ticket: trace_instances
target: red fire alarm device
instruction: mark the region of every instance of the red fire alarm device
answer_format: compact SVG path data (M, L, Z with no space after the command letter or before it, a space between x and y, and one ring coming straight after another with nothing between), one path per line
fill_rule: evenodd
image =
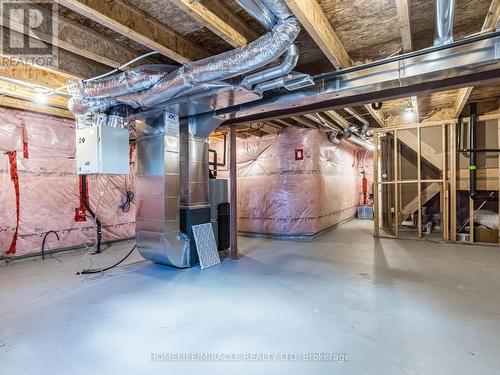
M295 149L295 160L302 160L304 159L304 155L303 150L302 148L298 149Z

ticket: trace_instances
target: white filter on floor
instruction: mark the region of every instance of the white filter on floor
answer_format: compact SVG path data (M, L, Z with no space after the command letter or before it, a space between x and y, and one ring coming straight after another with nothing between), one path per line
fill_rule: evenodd
M200 264L201 270L215 265L220 263L220 258L218 252L214 234L212 224L208 223L207 224L193 225L192 228L195 240L197 252L199 257Z

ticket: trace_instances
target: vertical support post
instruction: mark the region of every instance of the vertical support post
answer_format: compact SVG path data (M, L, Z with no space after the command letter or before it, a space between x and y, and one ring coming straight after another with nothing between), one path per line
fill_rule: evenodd
M499 200L498 215L500 215L500 154L499 152L498 161L498 170L497 168L498 174L498 194ZM500 148L500 119L497 119L498 139L497 147ZM499 238L498 242L500 242L500 230L499 233Z
M398 143L397 130L394 130L394 167L395 199L394 203L395 209L395 236L399 238L399 182L398 184L399 178L399 159L398 154L399 152L398 147Z
M457 167L457 162L456 160L457 156L456 129L457 125L454 123L450 125L450 134L449 142L450 146L450 163L451 171L450 175L451 185L450 208L450 233L452 241L456 241L457 217L456 209L457 199L456 179Z
M379 167L379 133L375 132L374 137L374 142L373 165L373 186L374 208L374 236L379 238L379 171L378 173Z
M446 146L447 145L446 138L446 124L443 124L442 127L442 193L441 222L441 226L443 237L445 241L449 240L448 231L448 185L447 181Z
M232 259L237 259L238 255L237 240L238 233L237 226L238 221L237 212L237 172L236 149L236 127L231 125L230 130L230 158L229 162L230 172L230 253Z
M418 209L417 213L418 217L417 221L418 235L418 239L422 238L422 202L421 193L422 189L421 182L421 128L419 123L417 130L417 181Z
M474 210L475 206L474 201L473 199L469 197L469 229L470 239L470 243L474 243Z

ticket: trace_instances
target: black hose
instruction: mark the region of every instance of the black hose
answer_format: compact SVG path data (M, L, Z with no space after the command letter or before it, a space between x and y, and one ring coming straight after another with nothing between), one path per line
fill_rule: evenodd
M97 243L96 244L96 253L101 253L101 244L102 234L101 223L99 219L90 207L89 203L87 200L87 186L86 175L81 175L82 177L82 201L86 209L95 221L97 229L96 230Z
M469 107L470 109L470 130L469 134L470 138L469 143L470 152L469 153L470 157L469 170L470 196L473 200L477 199L477 150L476 152L477 144L477 103L470 103Z
M45 258L45 244L47 236L51 233L54 233L56 236L58 241L60 240L58 235L56 231L52 230L51 230L47 232L46 233L43 238L42 245L42 251L41 249L42 256L42 260L46 259Z
M93 269L83 270L80 272L75 273L78 275L85 274L90 274L101 273L109 270L117 266L127 259L137 247L137 245L135 245L127 254L126 256L116 263L108 267L100 269Z
M127 190L126 193L125 202L118 207L121 208L122 212L126 213L129 212L130 208L130 206L134 198L134 194L131 190Z

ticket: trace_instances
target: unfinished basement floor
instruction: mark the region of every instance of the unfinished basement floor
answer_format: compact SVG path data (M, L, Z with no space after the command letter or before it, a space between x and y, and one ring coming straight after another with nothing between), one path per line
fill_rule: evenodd
M83 253L60 254L44 261L22 261L0 268L0 365L2 374L244 374L497 374L500 367L500 249L492 247L477 247L372 238L371 222L352 221L308 243L240 238L241 260L224 260L220 265L202 271L198 268L177 270L143 261L136 252L126 265L100 276L76 276ZM276 353L298 358L290 361L230 361L204 362L182 361L151 361L152 353L188 353ZM350 359L344 362L303 360L302 353L347 353ZM131 247L131 241L115 245L94 261L107 265Z

